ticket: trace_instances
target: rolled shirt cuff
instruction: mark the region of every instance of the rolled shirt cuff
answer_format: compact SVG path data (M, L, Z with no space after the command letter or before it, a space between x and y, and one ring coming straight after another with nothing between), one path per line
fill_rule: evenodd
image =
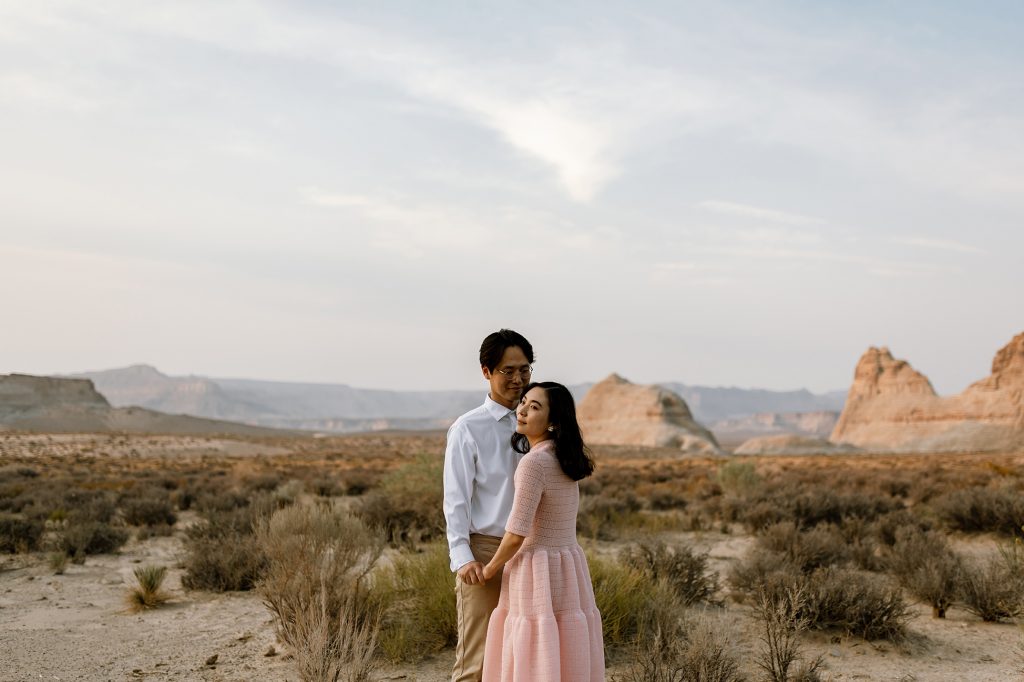
M468 543L466 544L460 544L450 549L450 564L452 572L457 572L463 566L471 562L476 560L474 555Z

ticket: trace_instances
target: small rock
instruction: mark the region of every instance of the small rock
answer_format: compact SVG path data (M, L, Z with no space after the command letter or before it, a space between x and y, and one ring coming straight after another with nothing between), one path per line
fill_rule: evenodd
M272 657L277 655L277 653L278 653L273 645L270 645L266 652L264 654L265 657Z
M218 659L219 654L214 654L205 660L205 664L208 666L212 666L216 664Z

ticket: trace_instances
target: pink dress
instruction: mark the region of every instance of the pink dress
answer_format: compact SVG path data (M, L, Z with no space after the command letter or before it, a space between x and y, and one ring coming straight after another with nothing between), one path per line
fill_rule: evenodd
M484 657L483 680L488 682L603 682L605 673L601 619L596 603L586 558L576 539L576 519L579 503L579 485L563 473L555 456L552 441L543 441L520 460L515 476L515 496L506 531L526 536L523 546L504 568L499 602L489 621Z

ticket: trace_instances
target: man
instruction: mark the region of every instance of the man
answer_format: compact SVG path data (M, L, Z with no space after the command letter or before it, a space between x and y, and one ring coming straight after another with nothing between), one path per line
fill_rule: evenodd
M489 384L489 392L482 405L459 417L448 431L444 468L444 510L452 571L457 573L456 583L458 640L452 682L478 682L482 676L483 656L488 622L500 596L501 574L487 582L483 578L483 567L498 549L511 509L514 492L514 474L521 455L513 450L510 441L516 427L515 409L532 374L533 348L526 338L512 330L502 329L487 336L481 345L479 356L482 374Z

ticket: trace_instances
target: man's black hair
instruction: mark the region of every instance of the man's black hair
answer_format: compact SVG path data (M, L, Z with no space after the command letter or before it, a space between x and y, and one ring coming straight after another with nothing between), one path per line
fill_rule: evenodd
M522 351L531 365L534 361L534 352L531 344L524 336L510 329L501 329L490 334L483 340L480 349L479 356L481 366L485 367L490 371L494 371L500 362L505 351L511 347L519 347Z

